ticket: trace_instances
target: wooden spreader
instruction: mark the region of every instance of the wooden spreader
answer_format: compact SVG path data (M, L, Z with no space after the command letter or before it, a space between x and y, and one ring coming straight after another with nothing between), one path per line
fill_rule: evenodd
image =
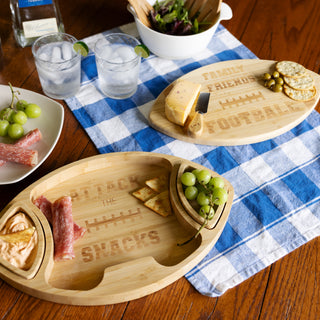
M81 160L56 170L28 187L9 203L1 212L0 231L10 216L23 211L33 222L39 237L38 245L32 267L26 271L15 268L3 259L0 260L0 277L16 288L35 297L58 303L78 305L100 305L124 302L147 295L163 288L183 276L202 260L218 240L230 213L234 192L230 183L225 179L225 188L229 193L227 203L218 208L216 216L197 238L183 246L177 246L196 233L202 223L197 214L184 198L180 181L180 177L184 170L190 170L195 168L204 169L201 165L176 157L162 154L139 152L123 152L96 156ZM43 214L32 202L42 194L52 202L64 195L71 196L74 222L87 229L85 236L74 243L75 259L56 263L53 258L54 248L51 227ZM132 192L143 186L145 181L163 174L168 175L170 200L173 214L166 217L162 217L144 206L143 202L132 196ZM218 176L217 173L211 171L212 176Z
M183 79L201 84L201 92L211 92L207 114L206 112L203 116L204 129L201 135L196 137L190 136L184 127L174 124L167 119L165 113L165 99L175 83L170 84L157 98L149 114L150 125L160 132L177 139L188 142L206 145L222 145L226 146L250 144L270 139L286 132L301 123L311 112L319 102L320 92L320 76L312 71L307 72L313 77L315 87L317 91L316 96L311 100L306 102L293 100L287 96L283 92L277 93L264 86L263 74L267 72L273 73L276 62L268 60L250 59L242 59L216 63L199 68L181 77L177 81Z

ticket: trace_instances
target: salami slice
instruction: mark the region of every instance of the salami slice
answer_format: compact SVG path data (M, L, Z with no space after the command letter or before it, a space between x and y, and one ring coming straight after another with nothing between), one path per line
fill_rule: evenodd
M74 233L72 211L72 204L71 197L65 196L58 199L53 203L52 209L52 224L53 228L54 250L54 261L64 261L72 259L75 257L73 245L74 239Z
M42 136L42 135L39 129L37 128L35 129L30 131L25 135L14 143L14 145L19 147L26 148L30 147L32 145L41 140Z
M52 204L45 196L41 195L41 196L34 200L33 202L41 211L45 216L50 224L52 224Z
M25 149L21 147L18 147L14 145L2 143L0 143L0 159L30 166L34 166L37 164L38 160L38 152L35 150Z
M50 224L52 225L52 204L45 196L41 195L41 196L34 200L33 202L42 212L46 217ZM74 222L73 224L74 230L74 241L75 241L83 237L86 232L86 229L78 225Z
M74 241L75 241L83 237L86 232L86 229L80 226L75 223L74 224Z
M24 136L18 140L14 143L14 146L22 147L23 148L27 148L39 141L41 140L42 136L42 135L39 129L37 128L35 129L30 131ZM0 166L4 165L7 162L4 160L0 160Z

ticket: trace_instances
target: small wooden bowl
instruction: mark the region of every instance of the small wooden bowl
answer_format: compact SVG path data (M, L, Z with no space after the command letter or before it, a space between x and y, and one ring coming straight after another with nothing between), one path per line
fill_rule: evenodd
M197 222L201 225L205 222L204 218L198 214L197 210L195 209L196 205L192 205L185 197L183 187L181 182L180 182L182 174L186 171L191 171L195 169L200 169L204 168L200 166L195 166L191 167L183 163L179 168L177 176L176 184L178 192L179 197L182 204L187 213ZM215 213L213 219L208 221L205 227L208 229L212 229L217 226L217 224L223 212L229 212L231 208L234 195L234 191L232 185L225 179L221 176L216 173L216 172L206 169L211 172L211 177L219 177L223 179L225 183L225 187L224 187L228 194L228 199L226 203L222 205L216 206L214 207Z

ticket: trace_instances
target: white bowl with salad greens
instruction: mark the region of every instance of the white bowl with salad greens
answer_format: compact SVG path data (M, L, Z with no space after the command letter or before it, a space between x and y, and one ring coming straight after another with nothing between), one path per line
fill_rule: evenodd
M145 26L138 18L133 8L128 4L128 10L133 14L138 31L141 39L151 52L158 56L166 59L177 60L190 58L195 56L206 48L213 36L221 20L228 20L232 18L232 9L226 3L222 3L219 17L214 25L202 31L200 26L194 21L190 20L186 17L188 13L186 9L178 6L183 6L183 0L170 0L170 2L175 2L175 9L167 8L169 0L148 0L155 10L151 19L152 28ZM164 10L165 14L161 14Z

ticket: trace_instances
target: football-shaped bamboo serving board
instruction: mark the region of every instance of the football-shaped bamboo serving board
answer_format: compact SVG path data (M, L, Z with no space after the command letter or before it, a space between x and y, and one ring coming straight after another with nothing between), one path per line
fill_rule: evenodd
M25 271L15 268L0 257L0 277L7 282L18 289L36 297L58 303L80 305L101 305L118 303L138 298L159 290L180 278L204 258L218 239L228 218L233 198L233 189L229 182L225 179L225 187L229 195L226 204L218 207L212 224L201 231L200 236L183 246L178 246L196 233L200 226L197 216L188 203L184 204L180 178L183 171L203 167L195 163L176 157L162 154L138 152L125 152L94 156L71 164L54 171L28 187L12 200L2 211L0 217L0 231L8 219L16 213L23 212L32 220L39 236L39 240L35 258L32 267ZM62 196L71 196L74 222L87 229L84 237L74 243L75 259L56 263L53 258L54 244L50 225L43 214L32 202L42 194L52 202ZM168 176L169 200L173 213L167 217L163 217L144 206L143 202L132 196L132 192L144 186L144 181L164 174ZM212 176L219 176L215 172L211 171Z
M315 86L317 91L316 96L312 100L305 102L292 100L282 92L276 93L264 86L263 76L264 72L273 72L276 62L267 60L251 59L249 60L235 60L216 63L194 70L178 79L186 79L202 85L201 92L211 92L208 109L204 116L204 126L203 133L195 138L188 136L184 128L169 121L165 114L165 99L175 83L170 84L157 98L149 114L149 124L157 130L174 138L188 142L207 145L239 145L255 143L272 138L284 133L299 124L308 116L318 103L320 94L320 76L308 70L314 79Z

